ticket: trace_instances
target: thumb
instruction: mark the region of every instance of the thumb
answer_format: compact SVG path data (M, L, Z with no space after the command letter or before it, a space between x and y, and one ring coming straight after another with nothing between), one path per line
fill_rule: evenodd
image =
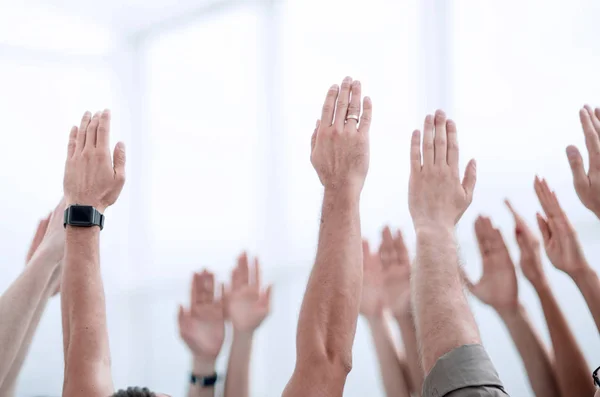
M581 155L578 149L574 146L571 145L566 148L566 152L573 176L573 181L575 188L578 193L585 189L589 187L589 180L585 172L583 164L583 160Z
M536 215L537 220L539 228L542 234L544 245L547 245L550 239L550 229L547 222L544 219L539 212Z
M311 150L314 150L315 145L318 132L320 125L320 120L317 120L316 122L316 126L311 138Z
M476 163L475 159L471 159L467 165L462 183L464 189L470 202L472 200L473 194L475 188L476 180Z
M115 178L123 183L124 183L125 179L125 171L126 157L125 144L122 142L118 142L114 148L113 159L113 166L115 174Z
M183 322L184 314L184 310L182 305L180 303L178 310L178 322L180 326L180 328Z

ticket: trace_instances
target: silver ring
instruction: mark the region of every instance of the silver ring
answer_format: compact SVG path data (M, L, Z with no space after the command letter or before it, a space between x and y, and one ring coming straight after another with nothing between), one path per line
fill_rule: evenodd
M359 116L357 115L347 115L346 120L347 121L351 119L354 120L358 123L359 121Z

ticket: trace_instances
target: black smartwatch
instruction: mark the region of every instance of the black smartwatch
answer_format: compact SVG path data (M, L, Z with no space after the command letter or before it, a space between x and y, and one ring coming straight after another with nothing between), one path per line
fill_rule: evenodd
M212 387L217 383L218 377L217 373L212 374L214 375L208 376L197 376L192 373L190 377L190 380L191 384L198 385L202 387Z
M86 227L99 226L101 231L103 229L104 221L104 215L91 206L81 205L74 204L68 207L64 213L64 228L68 225L79 227Z

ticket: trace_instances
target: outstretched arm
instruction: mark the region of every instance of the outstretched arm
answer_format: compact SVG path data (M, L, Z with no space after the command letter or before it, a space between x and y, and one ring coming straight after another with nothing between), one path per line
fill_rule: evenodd
M409 188L409 205L417 237L417 248L413 288L417 337L420 343L424 372L428 373L440 357L460 346L480 343L479 331L465 297L453 227L471 202L476 178L475 164L473 160L468 164L463 183L459 180L456 125L448 119L442 111L437 111L435 116L428 115L425 120L423 136L423 153L421 165L421 142L419 130L413 133L411 149L411 172Z
M563 395L593 395L595 388L589 376L589 369L582 352L565 318L545 276L542 272L532 283L539 296L549 329L556 358L556 368L559 385ZM555 193L551 192L545 180L539 180L536 176L535 185L536 193L547 217L545 220L538 212L538 223L543 235L544 244L548 257L554 266L564 271L576 273L585 266L585 261L574 230L558 203ZM536 266L541 270L541 263Z
M531 387L536 396L561 397L556 380L556 375L548 352L541 339L535 330L524 307L518 301L518 286L515 268L505 243L499 230L493 227L489 218L479 217L475 224L475 231L479 246L483 264L483 276L475 286L468 282L469 290L483 302L494 308L504 322L523 361ZM521 228L517 226L517 239L520 243L521 251L521 265L525 273L529 274L531 254L535 254L534 237L529 235L526 240L522 235Z
M62 225L62 212L65 204L61 201L52 214L40 222L26 258L27 266L19 277L0 298L0 344L2 348L0 354L0 395L11 395L32 339L44 309L47 301L56 287L55 282L64 249L64 231Z
M390 228L386 227L383 231L380 252L384 270L384 291L386 299L386 303L399 326L405 350L409 375L408 377L411 392L416 395L421 395L424 376L420 359L410 293L410 278L411 266L407 248L399 229L393 237Z
M214 298L215 290L214 275L205 270L201 273L195 273L192 278L190 309L184 309L181 305L179 308L178 321L180 336L186 344L193 358L192 374L198 381L190 385L188 391L188 397L213 397L215 393L214 385L203 385L201 380L215 376L215 363L223 344L225 328L223 298L221 293L221 299Z
M311 161L324 187L322 214L316 260L305 293L298 322L296 367L283 395L289 397L310 395L315 396L341 396L347 375L351 368L353 343L358 315L362 282L362 256L359 208L360 195L368 169L369 159L368 131L371 118L371 101L366 97L364 101L364 110L359 127L357 120L360 113L361 88L360 82L345 78L338 96L338 86L334 85L327 95L320 124L312 141Z
M269 313L270 307L270 295L271 287L263 290L261 284L261 274L259 260L255 258L253 265L249 266L247 253L243 253L238 259L238 264L232 273L231 290L227 295L227 312L233 326L233 339L229 358L225 388L225 397L248 397L250 393L250 365L253 339L255 331L262 323Z
M83 395L105 397L114 393L110 369L110 352L106 319L105 298L100 266L99 249L100 228L95 226L86 228L67 225L64 264L61 291L61 299L65 356L65 370L63 396L67 397ZM125 150L121 143L117 144L114 153L114 166L109 150L110 112L106 111L97 113L90 121L90 112L84 115L80 128L72 127L65 170L64 187L67 206L76 204L92 206L102 213L117 200L124 184Z
M379 252L372 254L366 239L363 243L363 284L360 308L360 313L368 322L375 347L385 391L388 397L410 397L408 378L405 373L405 362L400 358L392 337L384 310L383 269Z

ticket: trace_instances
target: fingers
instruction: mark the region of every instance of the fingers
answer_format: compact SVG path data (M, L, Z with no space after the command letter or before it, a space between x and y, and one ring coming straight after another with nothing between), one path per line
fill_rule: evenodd
M86 138L86 134L88 126L91 120L91 113L88 111L86 111L83 116L81 121L76 140L76 145L75 152L81 152L85 146Z
M544 245L547 246L551 237L551 232L548 224L546 221L539 212L535 214L537 219L539 229L540 229L543 239Z
M432 115L427 115L424 122L423 137L423 167L429 166L434 164L434 155L434 120Z
M78 128L74 125L71 129L69 137L68 148L68 157L66 158L71 158L75 152L77 144L77 140Z
M272 285L269 285L261 295L260 294L259 300L260 305L264 307L268 310L270 310L270 303L272 291Z
M594 127L591 117L587 109L580 109L580 119L584 133L585 137L586 146L589 154L589 173L600 171L600 139L597 132Z
M545 179L541 180L536 175L534 186L540 202L545 213L548 218L553 218L562 215L562 210L560 206L556 197L550 189Z
M504 201L506 206L507 206L509 210L512 214L515 220L521 219L520 218L520 217L516 211L514 209L512 205L508 199L505 199Z
M95 149L96 145L96 141L97 131L100 119L101 112L95 113L87 127L85 142L84 150L88 150L87 151Z
M126 151L124 142L118 142L115 146L113 153L113 166L115 178L120 184L124 184L125 180Z
M393 238L390 228L387 226L385 226L382 232L382 240L380 250L380 256L383 268L386 269L391 265L392 265L395 253L394 251Z
M587 110L591 120L596 133L596 135L600 137L600 121L593 109L588 105L586 105L583 107ZM599 110L598 108L597 111Z
M448 119L446 123L447 143L447 164L458 173L459 159L459 150L457 134L457 129L456 125L453 120Z
M331 86L328 92L322 109L321 122L328 126L332 125L335 109L335 105L339 92L339 88L337 84L333 84L335 85Z
M197 285L196 290L197 294L196 299L196 303L203 304L212 303L214 299L214 275L208 271L204 270L201 274L196 274L196 281Z
M402 233L400 229L396 230L396 235L393 242L394 244L394 248L399 259L400 258L407 258L408 256L408 250L404 241Z
M358 117L360 117L361 111L361 85L360 81L354 81L351 86L351 96L349 106L347 112L347 116L356 116L356 119L350 118L347 119L346 123L351 126L357 129L358 123Z
M41 243L47 230L50 218L50 214L47 217L39 221L38 225L26 257L26 265L30 261L34 254Z
M437 110L434 119L435 127L434 150L434 162L437 164L447 164L447 140L446 121L446 117L445 113L441 110Z
M352 77L346 77L343 81L341 87L337 100L335 114L334 125L339 132L343 131L347 116L350 99L352 81Z
M464 189L469 202L471 202L473 196L476 183L476 161L472 158L467 165L463 179L462 183L463 189Z
M362 247L363 265L363 269L367 267L369 262L369 256L371 255L370 246L368 240L364 239L362 241Z
M486 238L484 227L484 218L480 215L476 220L474 226L476 238L477 240L481 255L487 254L484 244Z
M369 96L363 99L363 111L361 116L360 123L358 130L361 134L368 135L369 133L372 117L372 102Z
M311 138L311 152L313 151L316 143L316 139L317 137L318 131L320 124L320 120L317 120L316 122L316 126Z
M411 164L411 172L417 172L421 170L421 138L419 129L412 132L411 143L411 148L410 152Z
M259 289L260 289L261 283L261 274L260 263L258 258L254 258L253 275L252 273L253 281L253 285L254 285Z
M99 119L99 123L97 131L96 142L96 147L103 149L108 151L109 147L110 128L111 114L109 109L105 109L101 114Z
M571 145L566 148L566 152L573 176L573 181L575 189L578 193L585 193L590 186L590 181L585 171L583 164L583 160L581 155L579 151L576 147Z

